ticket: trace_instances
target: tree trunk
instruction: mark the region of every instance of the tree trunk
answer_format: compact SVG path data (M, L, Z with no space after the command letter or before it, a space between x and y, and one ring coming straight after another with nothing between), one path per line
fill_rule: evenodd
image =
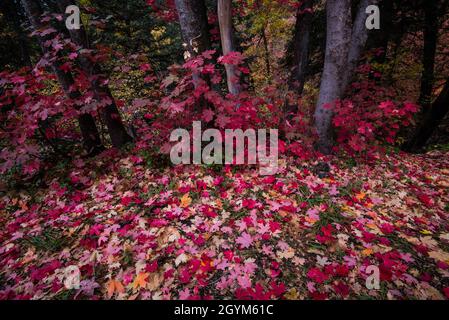
M436 51L437 47L439 23L438 22L436 0L427 0L423 6L425 15L424 24L424 40L423 65L419 102L424 113L431 105L432 101L432 93L434 81L434 72Z
M102 78L102 71L98 64L94 64L89 57L81 53L79 56L80 65L82 69L86 74L90 82L92 91L94 92L95 98L98 102L105 100L108 102L105 107L101 107L100 112L101 116L107 128L113 146L119 148L128 142L132 141L131 137L127 132L123 123L117 106L108 86L104 84L104 78ZM72 40L81 50L85 49L89 49L89 43L84 26L81 24L80 29L73 29L69 30L70 36ZM67 7L73 4L71 0L59 0L57 3L60 11L64 14Z
M32 64L30 54L26 39L26 35L22 27L21 19L19 13L20 8L18 3L14 0L2 0L4 1L0 4L0 8L4 13L5 18L10 21L10 22L14 28L17 35L18 44L20 49L20 58L22 66L32 67Z
M342 95L351 81L362 53L365 47L368 37L368 30L365 25L366 19L367 18L366 9L369 5L376 5L378 1L376 0L361 0L357 12L356 17L353 24L351 35L351 40L345 76L342 89L343 90Z
M224 56L235 50L233 35L232 12L232 0L217 0L218 11L217 9L220 30L221 42L223 53ZM234 95L238 95L240 91L239 84L239 79L234 65L230 65L226 64L225 66L227 78L227 84L229 92Z
M266 67L267 77L269 80L270 83L271 81L271 72L270 55L267 36L266 38L265 28L264 27L261 31L261 36L264 48L264 55Z
M368 41L371 43L370 48L381 49L381 53L375 56L372 60L376 63L382 64L385 63L388 52L388 46L391 38L393 26L394 5L392 0L380 0L381 22L381 29L373 32L372 41Z
M335 102L343 97L345 91L353 76L368 37L368 31L365 25L367 16L366 9L370 4L376 4L378 0L362 0L359 4L354 22L351 28L351 0L345 0L337 1L335 0L328 0L326 9L327 15L327 25L326 46L325 63L321 82L320 93L315 113L316 130L319 138L317 146L319 151L328 155L331 151L333 143L332 122L333 114L332 109Z
M449 77L442 91L438 97L432 105L426 112L422 121L413 137L409 142L404 145L403 149L407 151L414 152L418 152L422 150L434 132L438 127L448 113L449 111Z
M211 48L211 44L210 40L207 13L207 8L204 0L175 0L176 9L177 9L182 36L184 42L185 52L184 58L187 59L194 57ZM198 73L194 73L192 76L195 89L205 82L209 86L211 81L207 75L203 76ZM195 106L195 111L200 114L204 108L209 104L203 95L198 100Z
M98 132L94 118L89 114L82 114L78 116L78 121L84 144L86 151L90 154L94 154L103 149L102 143ZM52 64L52 68L61 86L67 97L73 100L79 98L81 95L79 91L73 90L74 82L72 74L68 72L65 72L60 68L61 64L56 58ZM23 6L33 28L37 30L45 28L44 24L41 21L42 10L37 0L20 0ZM44 44L48 37L39 37L39 42L44 55L52 55L48 48Z
M210 48L210 41L207 16L207 9L204 0L175 0L176 7L178 12L180 26L183 39L187 51L191 58Z
M327 28L325 60L321 82L319 98L315 112L315 125L318 136L317 150L327 155L331 152L333 143L332 126L332 119L333 115L332 108L332 104L341 97L345 80L345 76L347 75L346 68L351 38L351 0L328 0L326 5L327 23Z
M309 56L310 34L312 25L313 15L312 11L313 9L314 0L305 0L297 10L295 27L294 32L292 48L293 48L293 60L291 63L291 72L288 84L289 90L295 92L299 95L302 95L304 88L306 74L309 61ZM297 102L291 103L287 97L285 104L285 108L284 112L287 120L291 120L298 112L298 106Z
M304 0L297 11L294 35L294 43L293 66L289 85L300 95L302 94L304 86L306 72L309 59L309 51L310 35L313 17L312 10L313 10L314 0Z

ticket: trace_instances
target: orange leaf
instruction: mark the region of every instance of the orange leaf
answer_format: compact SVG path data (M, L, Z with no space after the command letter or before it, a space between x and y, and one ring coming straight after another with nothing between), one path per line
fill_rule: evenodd
M364 256L368 256L372 255L374 251L370 248L367 248L363 250L362 253Z
M184 208L188 207L191 204L192 200L189 196L189 195L187 192L181 199L181 207Z
M366 193L362 192L358 194L356 194L356 198L360 201L364 199L366 195Z
M133 287L134 289L141 288L145 288L145 287L147 284L146 278L147 279L149 275L149 273L139 273L136 277L133 283Z
M223 208L223 204L221 200L219 199L218 198L215 202L216 205L218 209L222 210Z
M120 281L114 280L111 279L108 283L107 286L107 296L109 300L112 296L113 296L115 292L120 293L124 293L125 291L124 287Z

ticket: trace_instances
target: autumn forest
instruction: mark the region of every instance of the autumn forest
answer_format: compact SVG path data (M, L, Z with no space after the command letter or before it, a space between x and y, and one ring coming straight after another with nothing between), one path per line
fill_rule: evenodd
M449 0L77 0L0 0L0 300L449 300Z

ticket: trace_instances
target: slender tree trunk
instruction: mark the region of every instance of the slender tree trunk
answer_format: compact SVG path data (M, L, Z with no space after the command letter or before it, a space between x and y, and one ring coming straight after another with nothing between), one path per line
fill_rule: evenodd
M270 84L271 82L271 72L270 55L268 41L265 30L267 26L265 24L260 31L260 40L262 41L264 48L264 56L268 81ZM263 3L259 0L255 0L255 5L257 9L258 10L262 9Z
M432 101L432 93L434 81L434 75L435 59L437 46L439 25L438 20L436 0L426 0L424 7L425 18L424 25L424 40L423 65L419 102L424 113L431 105Z
M422 150L435 131L441 123L449 111L449 77L442 91L438 97L432 105L426 112L423 119L416 132L414 136L404 145L403 149L407 151L414 152L418 152Z
M309 60L309 51L310 35L313 17L312 9L313 11L314 0L304 0L297 11L294 35L294 43L293 66L289 85L291 89L294 89L300 96L304 90L305 77Z
M78 121L84 144L86 151L90 154L94 154L103 149L102 143L98 132L94 118L89 114L85 113L78 116ZM60 68L61 64L56 58L52 64L52 68L58 80L58 81L68 98L75 100L81 96L80 92L76 90L73 90L74 82L72 74L68 72L65 72ZM45 27L41 21L42 10L37 0L21 0L21 2L29 19L31 24L35 30L39 30ZM45 45L46 37L39 37L39 42L44 55L51 56L51 53L46 45Z
M261 36L264 47L264 55L266 67L267 76L270 82L271 82L271 72L270 55L267 36L266 38L265 28L264 27L261 31Z
M90 80L91 87L98 102L107 101L107 105L100 109L101 116L108 130L113 146L119 148L128 142L132 141L131 137L127 132L122 120L114 99L108 86L104 82L103 73L99 65L94 63L87 55L81 53L79 57L80 65ZM79 29L73 29L69 30L70 36L72 40L81 50L86 49L90 49L89 43L86 31L82 24ZM70 0L58 0L57 4L61 12L65 14L66 7L74 3Z
M351 40L346 70L345 77L342 89L344 92L351 81L366 44L368 37L368 30L365 25L366 19L367 18L366 9L369 5L376 5L378 1L376 0L361 0L358 7L356 17L353 24L351 35Z
M235 50L233 34L232 13L232 0L217 0L218 11L217 9L218 15L223 55L226 55ZM230 65L226 64L225 66L227 78L227 84L229 92L234 95L238 95L240 91L239 80L236 68L234 65Z
M313 11L314 0L305 0L297 10L293 41L293 58L290 77L288 84L289 90L297 93L298 95L302 95L304 88L307 69L309 62L309 55L310 35L313 17L312 9ZM291 103L287 97L285 104L285 108L284 112L287 120L291 120L298 111L298 106L297 102Z
M320 89L319 97L315 113L315 125L318 135L317 149L324 154L328 154L331 152L333 143L332 124L332 119L333 115L332 108L333 103L341 97L343 85L345 81L347 60L351 38L351 0L328 0L326 5L327 19L327 31L325 60Z

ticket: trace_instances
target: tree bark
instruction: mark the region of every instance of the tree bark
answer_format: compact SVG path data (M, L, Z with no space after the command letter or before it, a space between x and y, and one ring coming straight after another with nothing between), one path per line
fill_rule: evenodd
M424 147L435 131L441 123L449 111L449 77L442 91L438 97L432 105L426 112L423 119L416 132L414 136L404 145L403 149L410 152L420 152Z
M300 95L302 95L304 88L307 69L309 61L309 55L310 35L313 17L312 9L313 11L314 0L305 0L297 10L295 27L294 31L293 42L290 48L293 48L293 58L291 64L291 71L288 83L289 91L293 91ZM298 106L297 102L291 103L287 97L285 104L285 108L284 112L286 120L290 120L298 113Z
M271 70L270 55L268 43L268 40L266 36L265 28L264 27L261 31L261 36L264 48L264 55L266 67L267 76L269 80L270 83L271 81Z
M211 44L210 40L207 13L207 8L204 0L175 0L175 3L178 14L182 37L184 42L184 47L185 51L184 58L187 60L196 56L211 48ZM206 75L203 76L198 73L194 73L192 76L195 88L199 87L204 82L208 85L210 85L210 78ZM202 95L198 100L195 106L195 111L200 114L202 111L208 104L207 100Z
M328 0L326 5L327 25L326 47L325 60L321 82L319 97L315 112L315 125L318 136L317 150L327 155L331 152L333 143L332 124L332 119L333 115L332 108L332 104L341 97L346 74L346 68L351 38L351 0Z
M175 3L178 13L182 36L186 47L186 50L189 54L191 58L209 49L210 47L210 41L207 16L207 9L204 0L175 0Z
M108 86L104 82L103 73L99 65L94 63L86 54L81 53L79 56L79 60L81 68L87 75L91 85L91 88L98 103L104 99L108 102L105 107L100 108L100 114L107 128L113 146L119 148L133 140L127 132L122 120L114 99ZM81 22L80 29L74 29L68 30L72 41L82 50L85 49L90 49L89 43L86 31ZM67 7L74 3L70 0L58 0L57 4L60 11L64 14Z
M235 51L233 32L232 15L232 0L218 0L217 7L218 16L223 56L227 55L231 52ZM229 92L234 95L238 95L240 92L239 79L234 65L230 65L226 64L225 66L227 78L227 84Z
M366 19L367 18L366 9L369 5L376 5L378 1L376 0L361 0L357 12L356 17L353 24L351 35L350 50L349 48L348 58L344 81L342 89L343 90L342 95L352 79L353 76L356 69L362 53L365 47L368 37L368 30L365 25Z
M102 144L94 118L89 114L85 113L78 116L78 121L81 133L83 137L84 147L89 154L94 154L103 149ZM52 68L61 86L67 97L73 100L77 99L81 96L80 92L74 89L74 80L72 74L69 72L64 72L61 68L61 63L55 58L52 64ZM45 25L41 21L42 10L37 0L21 0L21 2L32 26L36 30L44 29ZM51 56L51 52L44 44L48 37L39 37L39 42L42 50L45 56Z
M434 73L435 61L438 38L438 32L439 26L437 12L436 0L427 0L423 6L425 15L424 22L424 48L422 64L423 62L423 70L421 80L421 85L419 102L424 113L431 105L432 101L432 95L434 80Z
M328 0L326 8L327 20L327 28L325 61L320 89L320 93L315 113L315 124L319 139L317 145L317 149L324 154L328 154L332 151L333 141L332 122L333 114L332 109L335 102L343 97L345 91L352 78L358 62L360 58L368 37L368 31L365 25L366 17L366 8L371 4L376 4L378 0L362 0L359 5L353 25L351 22L351 0Z
M298 8L296 16L296 21L294 35L294 43L293 66L290 81L291 89L294 89L300 96L304 90L305 77L309 60L309 53L310 35L313 17L312 9L313 11L314 0L305 0L299 8Z

